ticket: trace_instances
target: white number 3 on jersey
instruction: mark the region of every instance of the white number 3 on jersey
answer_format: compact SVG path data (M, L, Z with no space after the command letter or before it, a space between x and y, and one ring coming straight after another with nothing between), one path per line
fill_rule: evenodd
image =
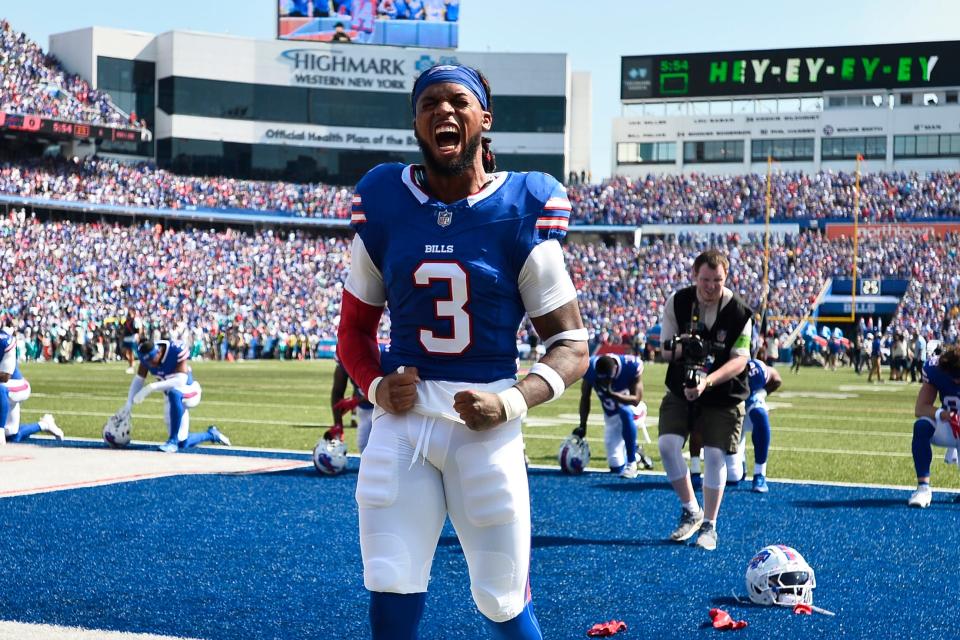
M414 282L417 287L430 287L435 281L445 281L449 283L450 298L434 298L434 314L437 319L450 319L452 326L452 334L448 336L439 336L432 330L425 328L419 329L419 340L424 349L430 353L453 355L462 354L470 345L472 341L470 316L465 307L469 301L469 289L468 274L458 262L428 261L420 264L414 272Z

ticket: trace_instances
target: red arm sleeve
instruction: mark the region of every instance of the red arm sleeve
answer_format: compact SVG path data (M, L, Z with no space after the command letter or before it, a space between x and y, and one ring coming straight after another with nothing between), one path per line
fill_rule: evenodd
M350 376L359 386L366 395L373 380L383 375L380 365L380 353L377 341L377 332L383 308L366 304L348 291L344 290L341 305L341 317L338 332L337 356Z

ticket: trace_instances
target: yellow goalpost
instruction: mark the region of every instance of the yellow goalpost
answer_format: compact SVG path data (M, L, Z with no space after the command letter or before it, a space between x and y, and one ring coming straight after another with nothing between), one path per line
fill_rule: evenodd
M843 316L818 316L817 322L847 322L855 324L856 320L856 309L858 262L858 224L860 204L860 180L862 155L857 153L855 175L855 198L853 214L853 244L852 267L851 314ZM773 160L772 155L768 155L768 165L765 206L766 204L762 293L761 302L761 321L765 318L769 295L769 259L770 221L772 205L771 189ZM803 317L787 316L770 316L771 320L799 320L798 327L811 318L809 313ZM822 298L823 290L817 299Z

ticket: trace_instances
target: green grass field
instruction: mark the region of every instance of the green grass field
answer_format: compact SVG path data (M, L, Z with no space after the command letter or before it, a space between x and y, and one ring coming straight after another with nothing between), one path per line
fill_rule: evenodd
M913 410L918 384L890 383L869 385L849 369L835 372L807 369L794 376L783 366L784 387L769 398L773 431L768 473L769 477L915 486L911 454ZM194 374L204 389L201 405L190 413L194 432L215 422L238 446L288 449L309 451L331 421L329 398L333 363L329 361L299 362L262 361L258 362L194 362ZM48 412L54 415L68 437L99 438L103 422L124 403L131 376L124 373L125 363L68 365L28 363L21 369L31 383L33 395L22 407L22 421L31 421ZM528 456L534 464L556 464L556 453L562 439L578 422L579 385L572 387L560 401L533 409L525 429ZM162 395L154 395L134 410L134 439L159 442L167 439L161 411ZM649 364L644 373L645 395L653 424L663 391L664 366ZM593 455L592 467L603 468L605 463L599 402L594 397L589 434ZM960 488L960 473L942 462L943 449L934 449L933 486ZM657 431L654 423L649 430L654 443L644 447L659 462L655 444ZM356 452L354 431L347 429L346 437L349 449ZM752 471L752 452L748 447L748 471Z

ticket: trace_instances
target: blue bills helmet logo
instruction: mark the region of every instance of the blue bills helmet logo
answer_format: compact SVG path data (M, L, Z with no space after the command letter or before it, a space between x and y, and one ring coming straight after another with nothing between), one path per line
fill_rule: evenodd
M437 222L440 227L448 227L452 222L452 211L445 209L438 212L437 217Z

